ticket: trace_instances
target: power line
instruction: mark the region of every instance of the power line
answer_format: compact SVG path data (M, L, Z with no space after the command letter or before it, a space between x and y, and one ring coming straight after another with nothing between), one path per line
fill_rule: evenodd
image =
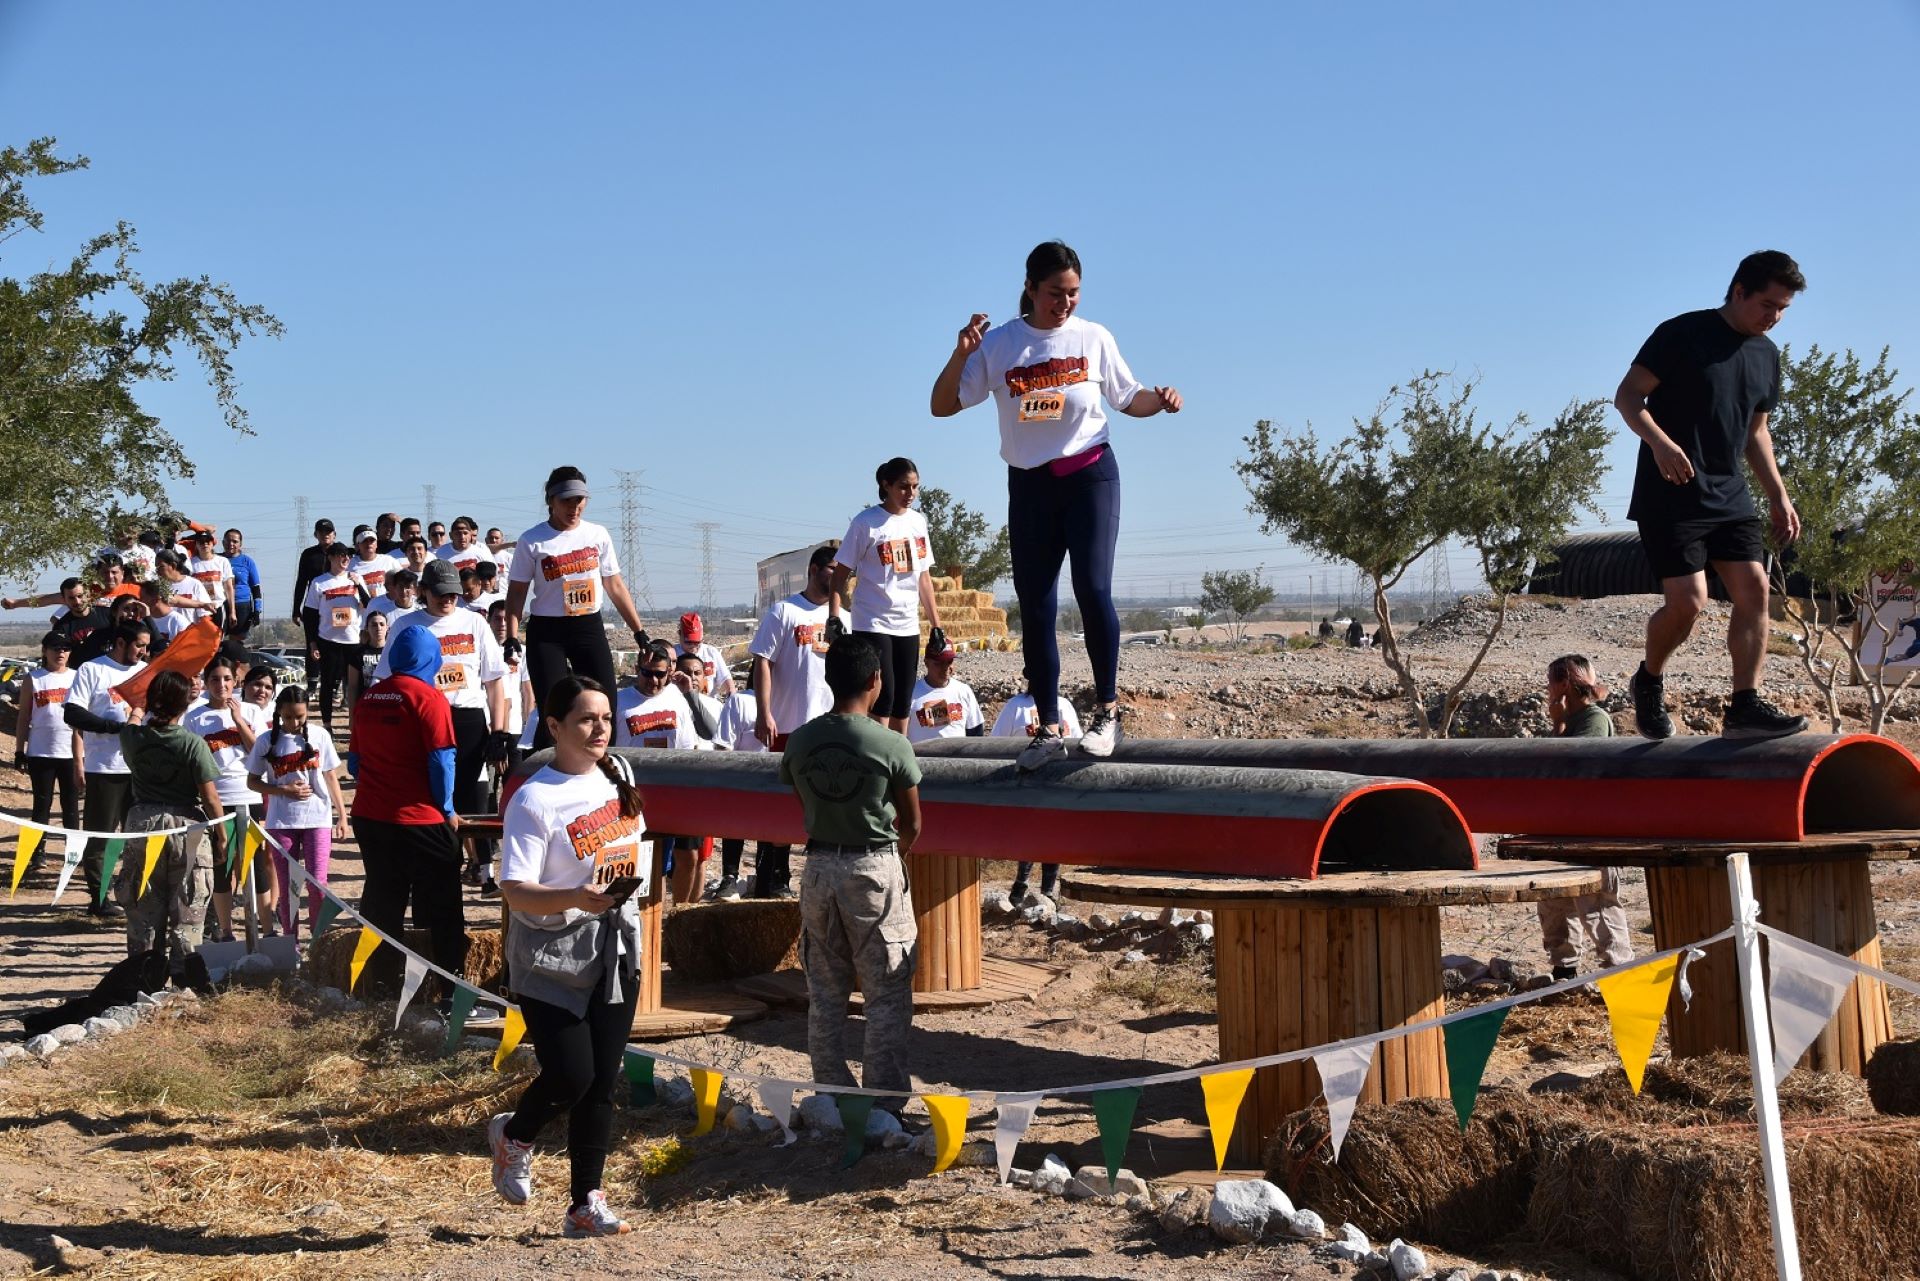
M703 617L712 617L717 613L712 535L720 526L716 521L695 522L695 527L702 532L702 555L700 604Z
M647 568L641 552L640 535L645 532L639 521L642 470L616 470L620 489L622 542L621 551L622 566L631 595L640 603L643 614L652 615L655 611Z

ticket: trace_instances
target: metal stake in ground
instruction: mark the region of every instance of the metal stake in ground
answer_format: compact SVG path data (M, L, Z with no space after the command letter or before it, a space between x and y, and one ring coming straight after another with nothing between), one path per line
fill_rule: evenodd
M1734 939L1759 1133L1759 1139L1777 1274L1781 1281L1801 1281L1800 1257L1792 1207L1772 1058L1772 1040L1761 967L1758 930L1759 908L1754 898L1747 854L1732 853L1727 862L1735 932Z

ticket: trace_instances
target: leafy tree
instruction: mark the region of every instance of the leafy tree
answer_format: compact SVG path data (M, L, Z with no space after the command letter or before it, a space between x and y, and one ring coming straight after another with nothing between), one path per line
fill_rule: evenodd
M1239 644L1245 640L1247 619L1275 598L1275 590L1263 581L1261 569L1250 571L1207 571L1202 575L1199 605L1204 613L1224 616L1232 644Z
M1164 611L1143 607L1129 611L1123 620L1123 629L1132 632L1165 631L1167 627Z
M986 590L1011 574L1010 540L1005 526L992 531L985 516L957 500L946 490L934 487L920 489L918 505L928 524L932 555L936 571L942 571L949 565L963 566L969 589Z
M148 518L170 508L164 485L170 478L193 476L193 463L156 417L143 411L136 395L142 383L173 379L178 354L189 353L200 363L227 425L243 435L249 430L229 357L245 335L279 336L282 324L263 308L240 302L229 287L204 277L155 283L143 279L131 265L137 250L134 228L124 222L87 240L65 265L21 279L0 276L0 438L7 464L0 472L0 561L11 575L25 576L83 553L129 516ZM43 217L26 195L27 179L59 176L88 166L86 157L61 158L53 138L38 138L23 148L0 149L0 243L43 227Z
M1195 633L1197 639L1209 622L1210 615L1204 610L1195 610L1188 613L1185 618L1186 623Z
M1475 381L1453 384L1445 375L1429 371L1388 393L1367 420L1355 419L1352 436L1323 450L1313 435L1278 434L1270 421L1260 421L1246 441L1250 455L1235 464L1266 532L1279 532L1313 555L1354 565L1370 584L1382 659L1397 677L1422 736L1447 735L1467 688L1504 625L1509 596L1566 533L1581 508L1593 512L1608 432L1601 401L1574 402L1536 434L1524 413L1500 430L1482 424L1471 402ZM1443 693L1437 723L1395 627L1388 595L1414 563L1451 536L1473 548L1497 604L1494 618L1472 662Z
M1894 639L1878 614L1891 599L1915 600L1914 558L1920 551L1920 417L1906 409L1911 390L1895 390L1898 371L1889 368L1886 349L1869 370L1850 349L1840 357L1814 346L1797 359L1789 347L1782 355L1782 397L1770 420L1776 456L1803 525L1802 539L1777 563L1774 588L1797 631L1802 665L1823 695L1830 729L1841 730L1838 685L1857 684L1866 695L1869 730L1880 732L1890 710L1916 678L1911 671L1890 688L1885 668L1861 661L1868 645L1885 655ZM1807 576L1811 596L1797 599L1785 591L1788 568Z

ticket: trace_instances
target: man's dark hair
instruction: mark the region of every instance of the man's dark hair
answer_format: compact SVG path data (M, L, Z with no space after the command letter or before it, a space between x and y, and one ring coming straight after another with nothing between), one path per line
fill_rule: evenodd
M671 669L674 661L674 656L670 647L663 642L655 642L649 646L640 650L636 656L636 670L642 670L660 662L666 662Z
M244 542L244 535L242 531L237 528L229 528L223 532L227 535L240 535Z
M830 565L833 561L839 546L838 541L825 544L815 549L810 557L809 568L824 567Z
M389 573L383 581L389 591L397 588L408 587L418 587L419 577L411 568L404 568Z
M881 658L873 643L861 637L846 634L831 643L825 659L825 679L836 699L852 698L867 689L881 671Z
M151 627L145 621L122 621L115 625L112 634L112 641L115 646L122 644L137 644L142 636L152 637Z
M184 673L168 670L155 676L147 690L147 711L150 718L163 721L173 721L183 714L191 700L191 682Z
M419 543L424 550L432 551L427 541L422 535L416 533L409 536L403 540L403 548L410 546L415 543Z
M399 529L403 534L406 529L410 527L417 531L420 527L420 522L419 518L408 517L402 519L399 523Z
M697 652L689 652L676 657L675 666L691 674L705 675L705 664ZM690 663L692 664L691 670L685 666Z
M1777 284L1796 294L1807 289L1806 280L1796 262L1784 252L1768 250L1752 253L1742 259L1735 272L1727 290L1725 301L1731 302L1736 286L1749 297Z
M83 585L83 580L76 576L69 576L61 581L59 590L63 593Z

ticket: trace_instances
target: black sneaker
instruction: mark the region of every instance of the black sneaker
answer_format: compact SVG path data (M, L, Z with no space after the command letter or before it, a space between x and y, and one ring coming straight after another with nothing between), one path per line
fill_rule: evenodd
M1630 679L1630 692L1633 700L1636 729L1641 737L1656 740L1670 738L1674 732L1673 724L1664 706L1664 683L1661 677L1648 674L1642 665Z
M1788 736L1805 730L1809 724L1805 716L1785 713L1756 694L1747 699L1736 698L1730 702L1723 723L1722 736L1726 738L1766 738Z
M1577 978L1579 973L1577 966L1571 965L1555 965L1552 970L1551 975L1553 982L1563 982Z

